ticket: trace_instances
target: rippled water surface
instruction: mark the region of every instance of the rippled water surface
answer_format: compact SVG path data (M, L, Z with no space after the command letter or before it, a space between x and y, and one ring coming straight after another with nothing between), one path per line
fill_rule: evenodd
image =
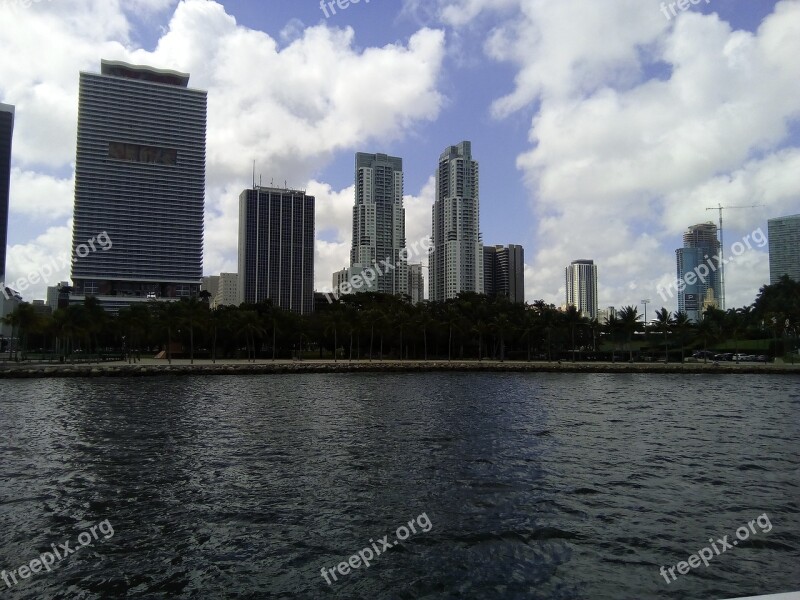
M0 569L13 570L69 539L73 548L79 535L106 519L114 530L41 572L10 586L0 580L1 598L560 598L643 598L712 599L800 590L800 377L519 374L344 374L183 378L8 381L0 389ZM668 584L659 573L720 538L762 515L767 515L771 531L756 525L748 539ZM321 574L388 535L391 549L328 584ZM395 546L397 529L411 520L418 530Z

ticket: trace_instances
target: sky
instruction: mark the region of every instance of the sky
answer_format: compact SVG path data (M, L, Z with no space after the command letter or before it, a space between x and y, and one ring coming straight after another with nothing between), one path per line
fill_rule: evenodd
M355 152L387 153L404 160L407 244L430 235L434 172L443 149L468 139L480 164L481 230L485 245L519 243L525 247L525 300L564 304L566 266L575 259L593 259L598 266L599 307L637 305L644 299L677 311L675 298L663 301L658 291L675 281L675 252L688 225L719 219L715 206L748 207L725 210L727 308L749 305L769 278L767 247L752 243L736 257L730 249L737 240L765 240L768 219L800 212L800 0L698 0L673 9L659 0L365 0L322 7L317 0L0 0L0 102L15 105L7 280L9 284L70 253L79 71L99 72L102 58L189 72L191 87L208 91L208 112L204 273L208 275L237 271L238 195L252 184L253 162L260 182L304 189L316 196L315 288L331 285L331 273L349 264ZM46 297L45 282L26 291L26 300ZM69 279L69 266L59 266L49 283Z

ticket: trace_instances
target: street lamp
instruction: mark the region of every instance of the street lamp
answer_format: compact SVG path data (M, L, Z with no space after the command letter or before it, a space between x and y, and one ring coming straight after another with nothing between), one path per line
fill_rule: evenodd
M642 299L640 303L645 306L644 307L644 324L646 328L648 322L647 319L647 305L652 302L651 301L650 299Z

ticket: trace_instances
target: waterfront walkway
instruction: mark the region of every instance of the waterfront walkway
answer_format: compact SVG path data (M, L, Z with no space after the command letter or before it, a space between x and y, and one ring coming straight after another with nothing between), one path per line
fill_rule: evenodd
M800 374L800 364L712 362L683 363L575 362L518 361L436 360L423 361L413 360L364 360L356 361L338 360L259 360L254 363L243 360L218 360L215 364L208 360L195 360L193 365L186 359L173 359L171 365L165 360L145 358L135 363L121 362L88 363L74 364L0 363L0 378L75 377L186 375L210 375L320 373L383 372L401 373L428 372L525 372L609 373L756 374Z

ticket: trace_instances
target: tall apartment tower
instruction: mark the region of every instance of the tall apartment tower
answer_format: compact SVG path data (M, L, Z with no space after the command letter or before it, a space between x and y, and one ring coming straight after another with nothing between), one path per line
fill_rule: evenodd
M592 319L596 319L598 315L597 268L593 260L575 260L566 269L566 304L575 306L583 316Z
M412 305L416 305L424 301L425 292L423 272L423 268L422 264L410 264L408 267L408 295L410 296Z
M507 248L501 245L493 246L484 246L483 253L484 275L484 293L489 296L500 296L508 298L513 303L524 303L524 250L522 246L511 244Z
M100 73L80 73L72 265L73 293L75 297L97 296L108 311L150 299L171 299L196 296L199 292L203 271L203 257L207 92L188 88L189 74L114 61L102 60ZM85 252L87 241L104 232L113 244L110 250Z
M484 293L483 245L480 230L479 165L472 157L470 141L464 141L448 148L441 154L436 174L436 195L432 213L432 236L433 246L430 252L430 300L442 301L456 297L461 292Z
M770 269L770 284L776 284L784 274L796 282L800 282L800 215L787 216L768 220L769 259Z
M400 253L405 247L405 212L403 202L403 166L401 158L380 154L357 153L355 159L355 203L353 211L352 247L350 261L351 269L357 271L371 267L377 267L377 279L370 291L398 295L407 294L408 274L407 260Z
M683 236L684 247L676 250L677 280L685 283L685 289L678 292L678 310L687 314L690 320L695 323L699 323L702 319L704 306L717 306L721 295L721 279L717 261L712 258L720 253L720 244L717 236L718 228L714 223L708 222L690 226ZM701 265L705 265L710 272L704 279L697 277L696 269Z
M275 306L301 314L309 314L313 311L315 214L315 198L300 190L283 189L257 186L253 189L243 191L240 196L238 256L238 298L240 303L256 304L270 299Z
M10 190L10 178L11 152L15 110L13 106L0 103L0 285L4 285L5 279L8 221Z

